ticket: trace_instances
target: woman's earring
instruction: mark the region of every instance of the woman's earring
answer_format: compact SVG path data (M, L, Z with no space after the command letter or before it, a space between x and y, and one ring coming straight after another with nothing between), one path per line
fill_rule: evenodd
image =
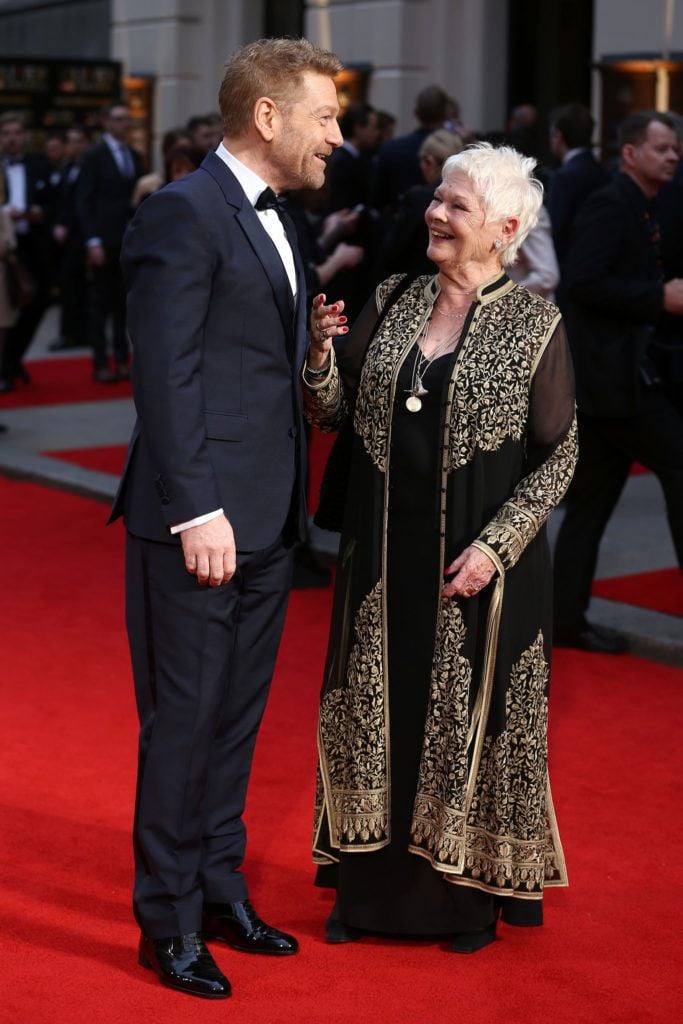
M500 249L502 245L502 243L501 239L495 239L494 242L494 246L496 250Z

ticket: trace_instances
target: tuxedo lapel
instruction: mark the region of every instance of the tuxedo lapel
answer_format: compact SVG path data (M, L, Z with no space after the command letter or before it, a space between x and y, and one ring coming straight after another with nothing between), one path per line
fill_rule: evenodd
M220 187L228 203L236 208L235 219L260 263L271 285L275 302L288 338L288 343L292 342L294 331L291 288L285 268L274 244L265 230L257 214L245 195L237 180L225 163L213 152L207 155L200 167L211 175ZM295 248L295 264L298 259L298 253Z

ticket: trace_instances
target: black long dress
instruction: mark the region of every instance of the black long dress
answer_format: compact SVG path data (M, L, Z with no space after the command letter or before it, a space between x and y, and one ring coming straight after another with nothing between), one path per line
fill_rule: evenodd
M344 384L355 402L352 458L319 723L319 765L314 836L317 882L337 887L337 917L346 924L371 931L405 934L444 934L486 927L501 907L506 921L521 924L541 923L543 884L567 884L548 783L545 744L549 664L547 583L551 572L542 522L566 489L576 455L571 380L565 339L554 308L502 278L479 289L455 356L435 360L426 372L422 410L410 414L405 405L421 335L438 293L438 283L422 278L392 304L372 341L357 328L339 359ZM474 598L441 600L442 570L469 542L485 551L497 567L498 577ZM327 381L305 396L310 421L336 430L349 412L335 370ZM375 321L393 283L378 289Z
M388 846L365 856L342 853L337 882L337 907L341 920L355 927L373 931L414 934L450 933L486 927L494 917L494 896L475 890L450 885L424 860L408 852L429 691L433 650L432 635L440 593L439 530L433 490L440 476L441 437L445 388L453 355L445 355L432 361L423 379L428 391L417 414L408 411L403 400L395 402L392 427L390 518L392 525L388 543L388 568L387 589L391 748L401 754L392 759L391 785L392 841ZM409 392L418 346L405 362L398 377L398 394Z

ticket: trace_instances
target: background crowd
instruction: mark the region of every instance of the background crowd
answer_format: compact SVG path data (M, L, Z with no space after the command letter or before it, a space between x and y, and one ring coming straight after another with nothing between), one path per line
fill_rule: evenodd
M621 643L591 628L585 618L599 542L634 460L643 462L661 479L679 564L683 565L683 167L683 119L675 114L636 113L622 125L617 150L601 163L593 151L594 122L588 109L576 102L561 107L544 126L529 103L514 108L502 130L485 134L466 124L456 100L434 84L415 97L413 131L395 136L395 117L362 102L348 106L339 121L344 144L329 157L325 187L286 196L305 265L309 302L319 291L344 299L351 324L380 281L395 273L431 273L424 214L438 185L443 162L477 139L509 145L538 160L536 174L545 187L544 207L509 273L514 280L559 305L565 317L577 375L581 459L559 545L556 640L570 645L617 654ZM95 142L79 124L47 136L42 152L28 152L28 135L20 115L9 113L0 116L0 394L31 383L24 357L49 305L60 304L60 332L51 349L91 348L94 381L110 386L129 376L129 348L119 256L124 232L136 207L152 192L196 169L223 136L219 114L193 117L161 139L163 172L145 173L141 156L128 142L131 123L126 105L117 101L102 111L100 140Z

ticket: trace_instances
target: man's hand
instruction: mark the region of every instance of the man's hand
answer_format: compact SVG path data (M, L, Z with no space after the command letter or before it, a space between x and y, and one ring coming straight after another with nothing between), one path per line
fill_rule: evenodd
M664 301L663 305L665 310L670 313L679 315L683 314L683 279L672 279L664 285Z
M103 245L92 245L87 248L88 261L92 267L102 267L106 262L106 254Z
M231 579L236 569L236 549L232 526L223 514L204 524L188 528L180 533L186 567L189 573L196 576L198 583L217 587Z
M488 584L496 571L494 563L486 554L476 547L470 545L446 569L443 575L448 576L455 574L451 580L444 585L441 597L450 598L456 595L466 597L474 596Z

